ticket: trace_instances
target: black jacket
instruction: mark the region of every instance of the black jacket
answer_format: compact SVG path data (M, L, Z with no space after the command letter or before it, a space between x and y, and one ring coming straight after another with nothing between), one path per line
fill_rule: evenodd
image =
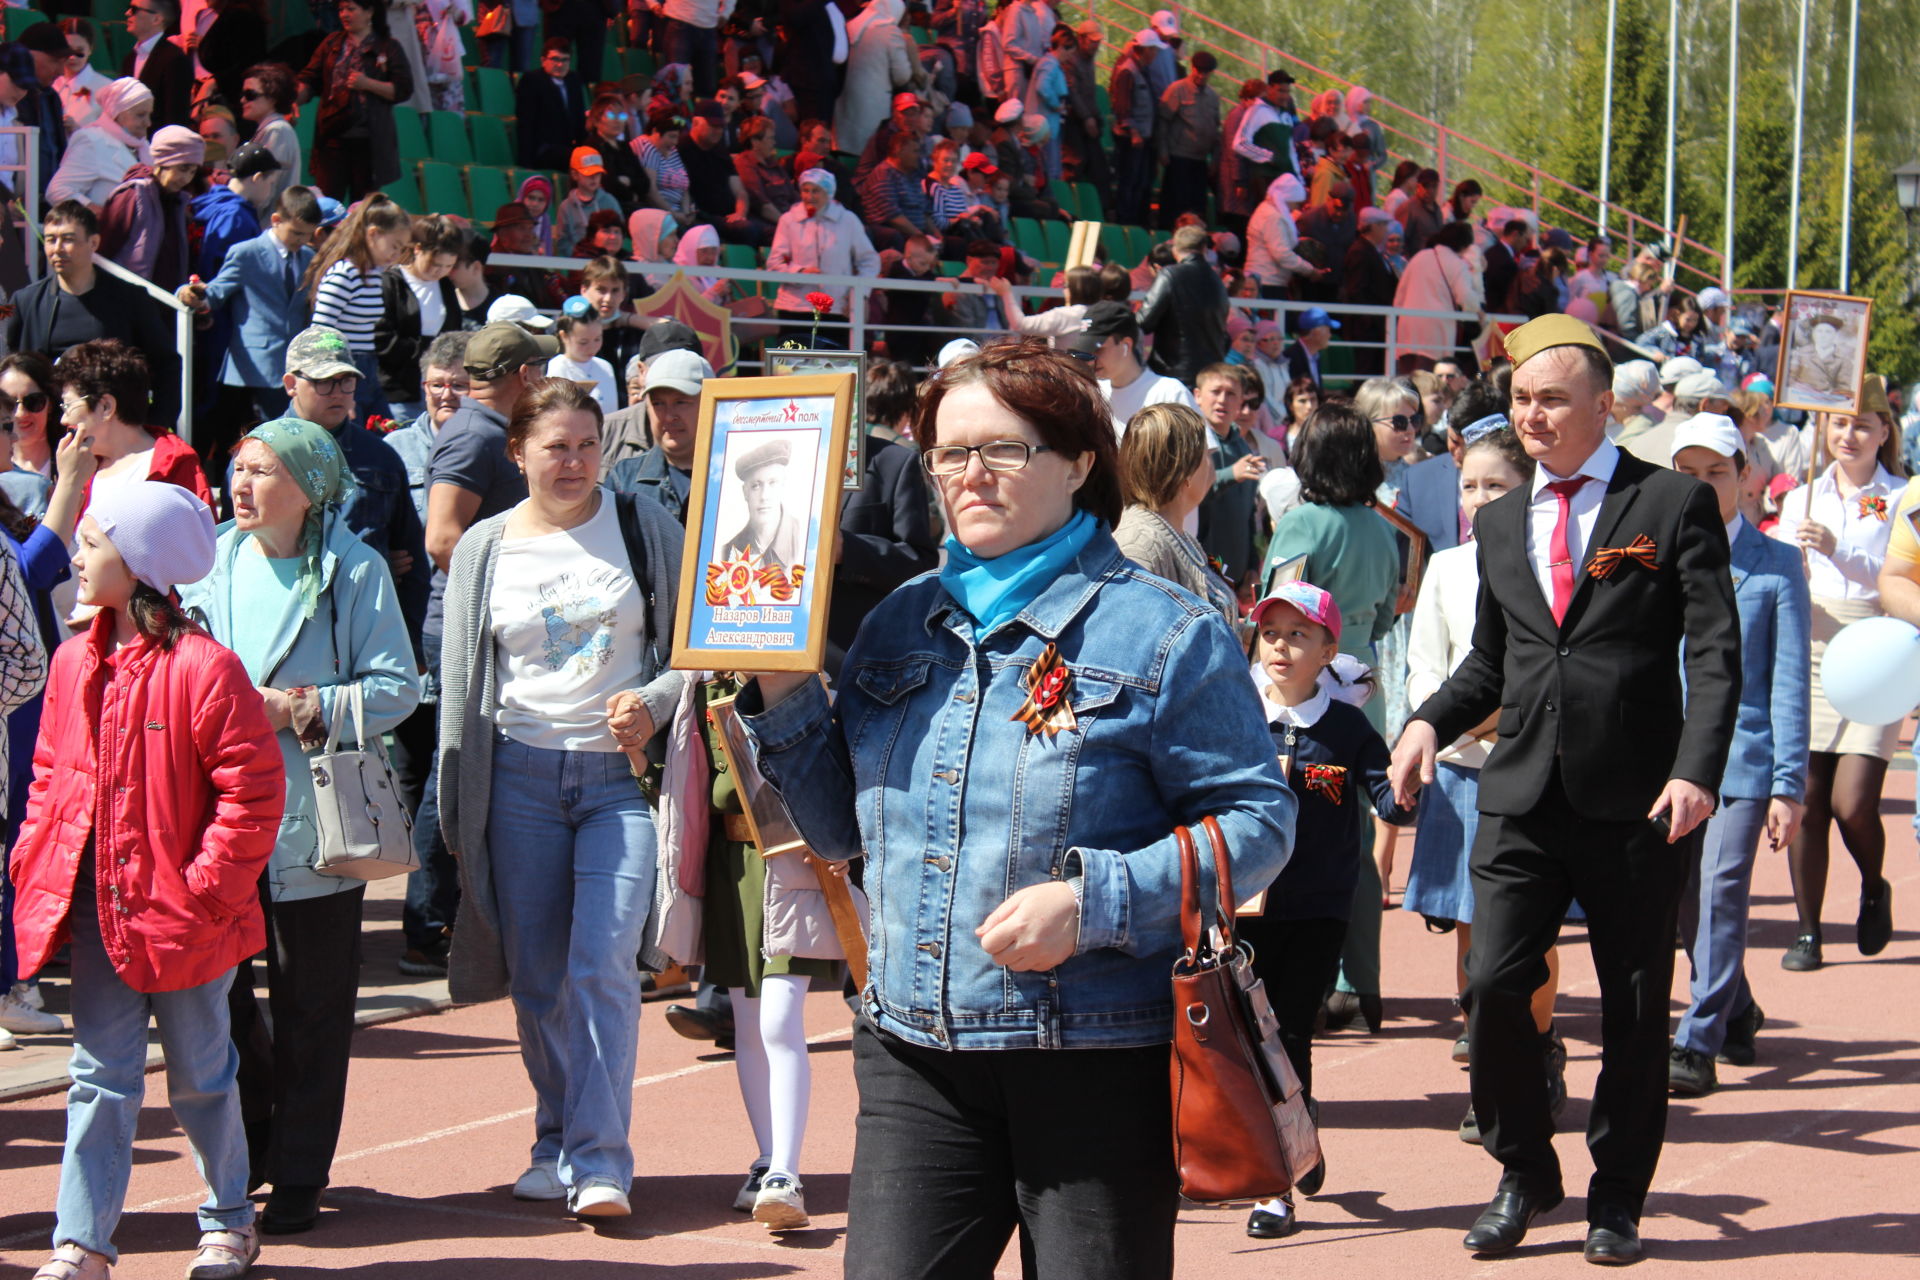
M1490 311L1510 311L1510 296L1518 271L1518 265L1509 247L1502 241L1497 240L1485 251L1483 277L1485 306Z
M841 557L836 567L829 613L826 670L836 680L846 652L865 617L899 585L938 566L937 544L931 525L926 484L916 448L868 435L862 488L843 492L839 525Z
M1668 779L1685 779L1717 794L1735 725L1740 685L1740 636L1724 529L1712 492L1698 481L1622 453L1607 489L1563 625L1556 625L1525 550L1530 486L1522 486L1483 508L1475 519L1481 586L1472 650L1440 689L1414 715L1433 725L1440 742L1451 742L1498 710L1498 741L1480 774L1479 803L1482 813L1523 817L1537 806L1557 767L1567 800L1582 817L1605 821L1643 820ZM1599 550L1626 547L1642 536L1650 541L1654 567L1623 560L1602 580L1590 572Z
M1355 239L1348 249L1341 278L1340 301L1361 305L1393 306L1399 278L1382 253L1362 236ZM1372 317L1373 323L1384 329L1384 317ZM1352 317L1347 323L1356 323L1363 317Z
M417 401L422 394L419 360L428 342L423 336L419 301L407 284L399 266L387 268L381 278L383 310L375 330L375 348L383 394L391 401ZM446 309L446 329L459 328L460 308L457 294L450 280L443 278L439 283L440 294Z
M108 274L104 268L97 268L94 287L80 297L59 293L56 278L50 274L25 286L12 297L13 311L6 321L6 339L8 351L38 351L55 361L64 352L50 347L56 300L60 307L78 306L92 315L101 329L101 337L118 339L148 354L153 401L146 425L176 426L180 411L179 383L180 369L175 332L170 313L145 292Z
M534 69L522 74L516 88L516 121L518 162L523 167L565 172L569 169L572 150L585 139L586 85L577 71L568 73L563 90L544 70Z
M1152 283L1138 315L1139 328L1154 339L1149 365L1156 371L1191 386L1200 370L1225 358L1228 348L1227 332L1228 294L1222 278L1198 253L1161 271Z
M194 83L193 59L164 35L150 53L138 79L152 91L155 100L152 121L154 130L170 124L192 127L191 100ZM130 50L122 61L119 75L132 78L136 54Z

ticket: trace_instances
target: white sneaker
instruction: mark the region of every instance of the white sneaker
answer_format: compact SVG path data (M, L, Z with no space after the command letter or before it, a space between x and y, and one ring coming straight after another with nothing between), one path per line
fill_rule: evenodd
M624 1217L631 1212L630 1202L626 1193L609 1178L588 1178L583 1184L575 1188L569 1200L570 1211L580 1217Z
M34 1035L63 1033L66 1029L63 1019L35 1008L22 997L17 987L0 995L0 1027L14 1033Z
M12 1034L3 1028L0 1028L0 1052L17 1049L18 1045Z
M30 983L25 981L15 982L11 993L19 997L26 1003L36 1010L44 1010L45 1006L44 996L37 982Z
M751 1214L754 1209L767 1167L757 1164L750 1168L748 1176L737 1194L732 1206L735 1212Z
M260 1247L255 1227L250 1224L244 1227L206 1232L200 1237L198 1250L186 1273L187 1280L236 1280L248 1270L259 1255Z
M764 1177L753 1207L753 1219L774 1232L802 1229L810 1225L803 1197L803 1187L798 1180L784 1173L774 1173Z
M542 1162L531 1165L514 1183L512 1191L513 1198L530 1201L555 1201L565 1199L568 1193L558 1174L557 1163Z

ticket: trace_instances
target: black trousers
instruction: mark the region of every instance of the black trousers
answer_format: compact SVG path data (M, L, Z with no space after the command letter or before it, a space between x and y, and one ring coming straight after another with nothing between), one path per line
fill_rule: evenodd
M844 1276L849 1280L989 1280L1014 1230L1019 1232L1023 1276L1048 1280L1170 1280L1173 1274L1173 1237L1178 1201L1172 1154L1168 1046L1106 1050L1019 1050L952 1052L921 1048L875 1029L863 1017L854 1027L853 1052L860 1097Z
M232 1038L239 1052L238 1082L252 1165L262 1179L277 1186L326 1186L344 1112L361 954L360 939L364 886L325 897L273 903L263 882L261 893L266 917L270 1031L253 991L252 960L241 963L229 996Z
M1171 229L1181 214L1192 212L1206 218L1208 198L1211 184L1206 161L1181 157L1169 157L1164 170L1158 221L1161 229Z
M1605 822L1578 815L1567 801L1557 771L1535 810L1522 817L1483 814L1470 860L1475 916L1466 990L1473 1102L1485 1149L1505 1166L1504 1185L1550 1196L1562 1186L1531 998L1548 977L1545 957L1575 896L1586 912L1589 941L1601 992L1602 1065L1590 1111L1587 1142L1595 1165L1588 1192L1589 1217L1600 1207L1622 1208L1637 1220L1658 1162L1666 1125L1670 995L1679 898L1701 849L1699 832L1672 846L1650 821Z
M1348 922L1337 918L1275 919L1262 916L1245 918L1239 922L1239 935L1253 948L1255 973L1260 977L1280 1027L1282 1043L1307 1095L1313 1096L1312 1045L1314 1020L1325 996L1336 980Z

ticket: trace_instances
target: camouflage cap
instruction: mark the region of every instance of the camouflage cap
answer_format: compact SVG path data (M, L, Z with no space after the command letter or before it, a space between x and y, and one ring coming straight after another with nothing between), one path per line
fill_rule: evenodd
M286 372L313 380L330 378L345 374L359 375L360 370L353 361L346 337L342 332L329 326L316 325L299 332L289 343L286 360Z

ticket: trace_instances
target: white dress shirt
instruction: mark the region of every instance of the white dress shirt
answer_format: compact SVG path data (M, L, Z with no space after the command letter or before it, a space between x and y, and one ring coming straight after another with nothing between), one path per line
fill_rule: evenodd
M1409 705L1416 708L1435 693L1470 652L1477 614L1480 580L1476 547L1470 542L1434 553L1427 562L1409 631L1407 693ZM1441 750L1438 759L1466 768L1482 768L1490 752L1490 744L1465 734Z
M134 47L134 58L132 70L132 78L139 78L150 55L161 40L165 38L163 34L157 34L144 41L137 43Z
M1605 439L1574 473L1589 479L1570 499L1570 517L1566 534L1576 585L1609 483L1619 461L1620 449ZM1537 581L1550 607L1553 601L1551 547L1559 511L1558 498L1545 486L1574 476L1557 476L1542 465L1536 467L1528 516L1527 553Z
M1791 490L1780 501L1781 516L1772 533L1779 540L1793 543L1799 524L1809 518L1833 531L1837 542L1831 557L1813 549L1806 553L1809 589L1813 596L1871 603L1878 601L1877 576L1887 554L1893 511L1906 484L1878 465L1871 482L1843 500L1836 480L1838 464L1834 462L1810 485ZM1885 517L1861 513L1860 498L1881 498L1885 504Z

